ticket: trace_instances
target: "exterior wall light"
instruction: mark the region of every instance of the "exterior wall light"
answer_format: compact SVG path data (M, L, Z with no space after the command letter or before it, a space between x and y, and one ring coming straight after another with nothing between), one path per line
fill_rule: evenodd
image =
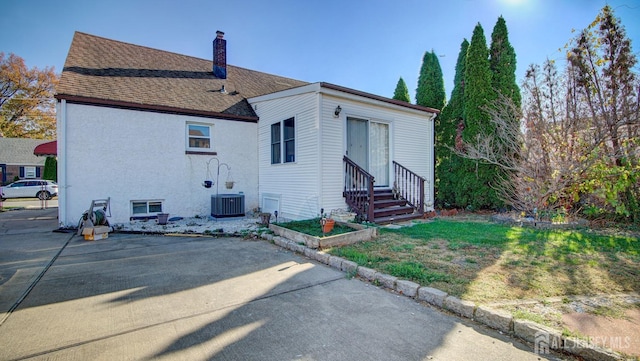
M335 109L334 113L334 117L337 118L338 118L342 110L342 109L339 104Z

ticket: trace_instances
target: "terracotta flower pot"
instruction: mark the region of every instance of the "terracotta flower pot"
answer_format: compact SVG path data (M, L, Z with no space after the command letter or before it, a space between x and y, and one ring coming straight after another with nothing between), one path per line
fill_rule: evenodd
M326 219L323 218L321 221L322 229L323 233L327 233L331 232L335 225L335 220L331 219L330 218Z

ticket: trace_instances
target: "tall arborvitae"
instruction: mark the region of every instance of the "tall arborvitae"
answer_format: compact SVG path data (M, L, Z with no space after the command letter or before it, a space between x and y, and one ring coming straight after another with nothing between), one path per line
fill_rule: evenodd
M514 129L518 129L521 116L521 97L520 90L516 81L516 55L514 49L509 42L507 26L504 17L500 16L497 21L492 32L490 50L490 67L492 75L492 85L497 97L501 96L513 103L513 112L518 114L513 114L506 118L511 120ZM509 159L513 158L515 154L519 154L518 143L518 139L500 139L504 146L502 154L498 155L505 159ZM515 175L508 171L501 168L499 176L507 180L512 180ZM509 187L506 182L501 188ZM504 100L499 100L498 103L502 102Z
M516 81L516 56L514 48L511 45L508 38L508 30L504 19L501 15L498 19L492 33L490 51L490 67L492 74L492 84L495 91L501 93L513 101L517 108L520 108L521 102L520 90Z
M462 133L462 142L475 142L478 135L482 132L492 134L495 128L488 113L488 108L496 98L492 85L492 75L489 60L489 52L482 26L478 23L475 28L467 53L465 73L464 102L464 129ZM464 164L464 177L460 179L456 203L475 209L484 208L499 208L502 204L494 188L497 184L496 180L502 175L496 166L465 159Z
M442 72L440 64L437 55L433 52L426 52L423 58L423 62L420 71L416 93L416 104L441 110L445 106L446 97Z
M409 103L411 102L409 93L408 88L405 82L402 77L400 77L395 89L394 93L393 98L394 99L402 101Z
M42 179L48 180L57 181L57 161L55 157L47 157L45 161L44 169L42 177Z
M455 199L457 179L459 178L458 173L461 169L462 158L454 154L450 149L455 147L456 133L458 125L463 121L464 101L464 82L466 58L469 45L468 41L464 39L460 46L460 50L456 64L453 90L451 94L450 100L436 119L436 199L440 207L449 208L447 207L457 206Z

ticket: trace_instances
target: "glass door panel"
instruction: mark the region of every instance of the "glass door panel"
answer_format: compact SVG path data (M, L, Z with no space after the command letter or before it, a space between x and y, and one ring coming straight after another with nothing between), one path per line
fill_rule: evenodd
M369 161L370 168L369 171L375 178L375 185L379 187L384 186L389 187L389 125L384 123L369 122L369 140L370 144Z

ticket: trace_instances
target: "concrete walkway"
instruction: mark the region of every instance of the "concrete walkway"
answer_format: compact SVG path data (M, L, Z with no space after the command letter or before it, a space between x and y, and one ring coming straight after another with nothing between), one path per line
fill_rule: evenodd
M58 223L48 211L26 211L0 212L0 360L115 360L168 359L173 360L559 360L554 355L534 355L531 345L526 345L468 321L452 316L355 279L347 279L343 273L281 249L265 241L251 241L234 238L172 237L112 234L106 240L89 242L71 234L51 233Z

